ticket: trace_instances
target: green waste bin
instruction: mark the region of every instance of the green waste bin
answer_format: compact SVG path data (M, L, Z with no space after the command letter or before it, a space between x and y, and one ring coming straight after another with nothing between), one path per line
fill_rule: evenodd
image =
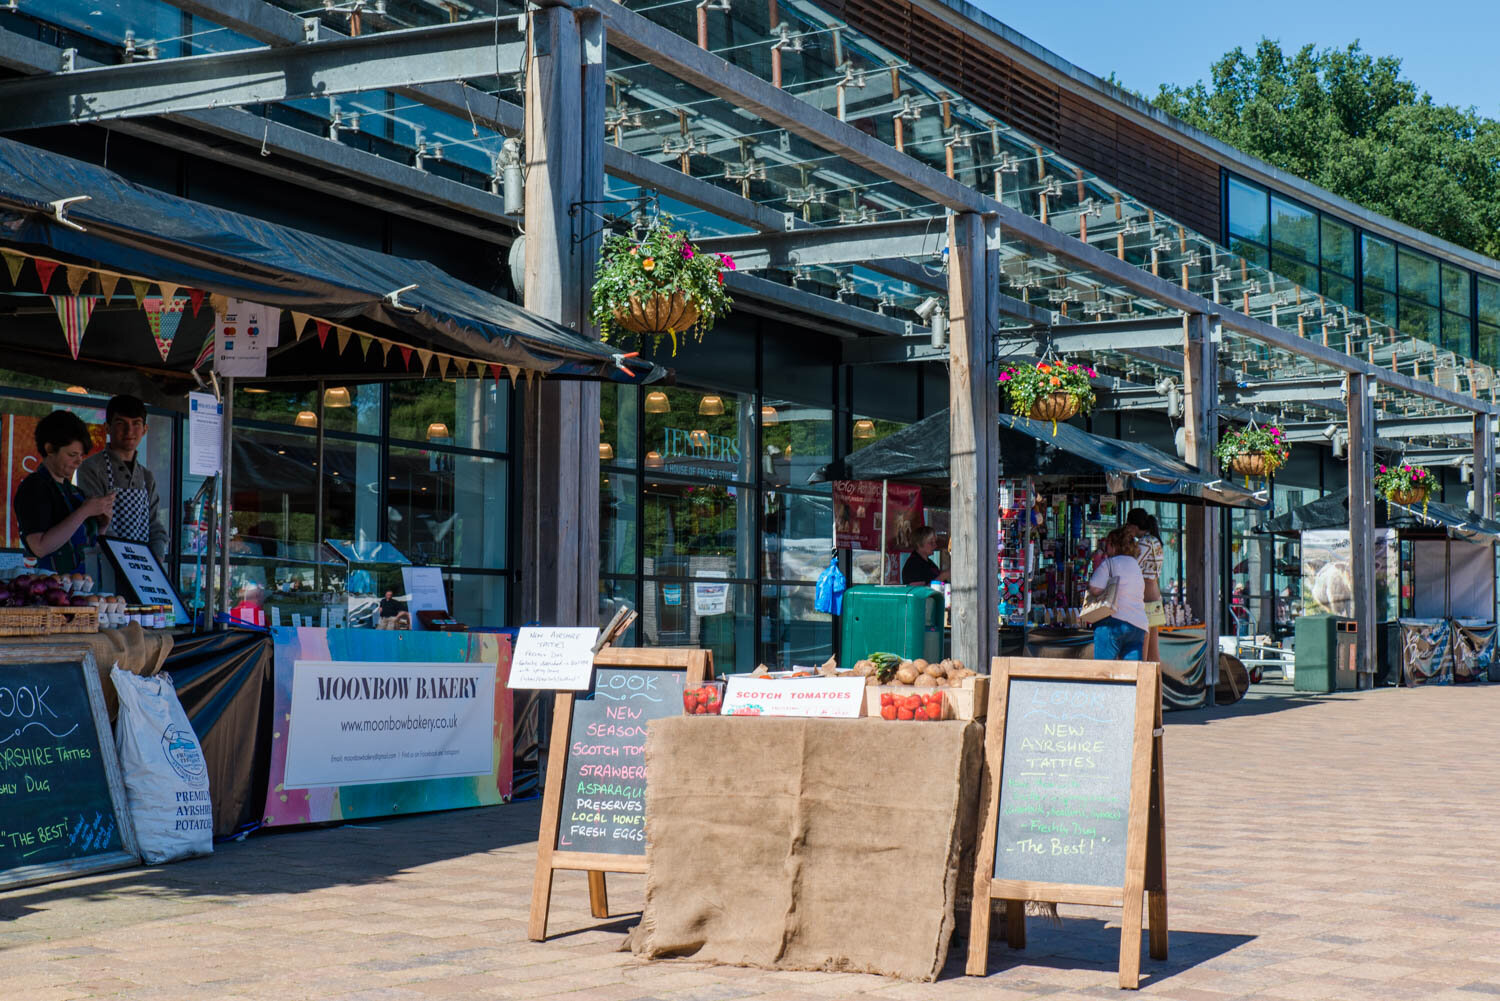
M1341 625L1352 621L1331 615L1303 615L1296 620L1294 639L1295 666L1294 689L1300 692L1327 693L1338 689L1340 658L1342 652L1347 660L1350 633L1339 629Z
M907 659L920 658L935 662L942 658L942 644L944 603L940 593L927 586L861 586L850 587L844 594L842 614L840 665L847 668L874 652L890 652Z

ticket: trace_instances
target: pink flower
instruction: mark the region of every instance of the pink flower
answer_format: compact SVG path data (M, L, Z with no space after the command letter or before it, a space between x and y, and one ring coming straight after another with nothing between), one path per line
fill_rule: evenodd
M719 258L722 265L729 270L734 271L736 268L734 261L728 254L720 254Z
M1000 373L997 381L1003 382L1010 381L1012 377L1011 373L1008 371Z
M1426 474L1425 470L1417 470L1413 473L1415 478L1425 478Z
M1387 473L1387 466L1383 465L1379 465L1379 473Z
M1412 467L1408 465L1403 465L1402 469L1406 472L1411 472Z
M1089 378L1097 378L1097 372L1092 367L1087 370Z
M683 259L688 260L692 259L694 256L694 252L690 244L684 243L682 250L682 255Z
M1079 367L1076 365L1070 365L1068 368L1068 372L1073 373L1077 372Z

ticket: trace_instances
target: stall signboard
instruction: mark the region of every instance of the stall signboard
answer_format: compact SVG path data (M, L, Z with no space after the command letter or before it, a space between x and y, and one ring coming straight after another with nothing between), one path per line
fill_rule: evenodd
M837 546L869 550L906 551L913 549L916 530L923 525L922 496L920 486L880 481L834 481L833 486L834 516ZM884 547L881 538L883 530L885 537Z
M0 889L139 864L121 776L93 653L83 647L0 649Z
M422 611L438 611L446 613L448 609L447 596L443 585L441 568L422 566L402 566L401 571L406 592L405 596L410 614L413 629L422 629L418 613Z
M188 427L189 437L189 452L188 473L193 476L216 476L221 472L223 447L222 434L222 406L212 394L188 393L189 413Z
M1347 529L1304 531L1301 536L1301 562L1303 614L1327 614L1350 619L1354 614L1354 598L1351 569L1351 536ZM1371 547L1375 567L1376 605L1378 618L1393 620L1397 617L1397 602L1399 594L1399 564L1397 552L1398 533L1389 529L1379 529L1373 533Z
M513 660L510 682L511 689L589 690L593 673L593 648L599 633L595 627L523 627L519 629Z
M216 312L214 368L220 375L261 378L265 376L269 350L278 346L281 309L229 297L223 309Z
M593 682L586 694L557 693L538 841L538 858L527 934L534 942L546 938L553 872L559 869L588 871L592 915L608 917L605 872L645 873L646 739L651 720L682 714L684 688L713 675L711 653L700 649L630 649L605 647L594 656Z
M1143 895L1148 909L1151 957L1166 959L1167 941L1160 670L1157 663L994 658L981 796L984 812L973 900L1007 900L1007 937L1012 948L1024 947L1024 901L1041 900L1123 908L1118 985L1138 987ZM972 907L967 973L982 976L987 972L990 906Z
M512 694L507 684L511 660L511 641L504 634L328 629L294 626L273 628L274 658L274 728L264 824L273 827L505 803L512 789L513 747Z
M743 715L822 718L857 718L862 715L865 704L866 679L862 677L808 678L780 678L733 676L728 679L721 713L725 715Z
M137 601L144 604L168 604L172 607L175 623L181 625L189 623L190 618L168 576L160 566L147 544L107 537L100 539L117 570L128 583Z

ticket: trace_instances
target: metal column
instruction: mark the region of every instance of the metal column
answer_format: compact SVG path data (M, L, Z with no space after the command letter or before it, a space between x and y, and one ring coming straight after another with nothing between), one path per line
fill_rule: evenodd
M1356 627L1356 668L1359 687L1370 687L1377 669L1376 638L1376 614L1373 533L1375 526L1373 484L1375 426L1373 400L1374 383L1366 374L1352 373L1347 376L1348 468L1350 550L1350 569Z
M1491 426L1491 417L1487 414L1476 414L1473 418L1473 457L1472 484L1474 495L1473 510L1487 518L1495 518L1495 441Z
M1204 674L1207 705L1213 705L1219 674L1219 642L1225 582L1221 556L1221 533L1222 513L1219 508L1205 504L1188 508L1185 538L1187 577L1187 599L1201 614L1205 633ZM1186 456L1201 472L1215 471L1217 461L1212 451L1218 439L1218 343L1212 318L1202 313L1184 317L1184 361Z
M233 442L232 427L233 421L235 377L228 376L224 379L222 395L221 457L219 532L221 582L217 595L217 601L210 603L208 611L209 618L206 628L215 628L219 604L226 614L234 603L230 564L230 544L232 493L232 454Z
M998 324L988 290L998 288L998 227L974 213L963 213L949 217L949 306L952 535L952 654L972 669L987 673L998 644L997 595L997 498L998 393L994 334Z

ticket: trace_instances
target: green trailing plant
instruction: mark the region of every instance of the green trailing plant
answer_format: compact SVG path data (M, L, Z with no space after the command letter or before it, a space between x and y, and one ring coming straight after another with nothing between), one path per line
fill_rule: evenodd
M620 344L634 337L642 344L649 338L654 348L664 336L670 337L675 355L679 335L691 331L698 340L731 309L732 300L724 286L724 272L735 270L734 261L727 255L698 251L684 231L673 227L671 217L662 214L638 237L634 234L616 235L604 240L593 285L591 318L606 342ZM654 309L650 301L659 294L665 300ZM666 307L679 294L681 299Z
M1225 470L1231 470L1238 457L1260 457L1264 464L1266 476L1272 475L1289 461L1290 449L1283 430L1275 425L1251 425L1223 433L1213 451Z
M1399 465L1379 465L1372 481L1376 491L1390 500L1393 494L1430 494L1434 481L1432 475L1423 467L1403 463Z
M1055 359L1047 358L1034 365L1009 366L1001 370L997 380L1014 413L1021 416L1029 416L1038 403L1056 394L1065 394L1073 400L1077 413L1086 414L1092 411L1097 399L1090 380L1098 375L1092 367Z

